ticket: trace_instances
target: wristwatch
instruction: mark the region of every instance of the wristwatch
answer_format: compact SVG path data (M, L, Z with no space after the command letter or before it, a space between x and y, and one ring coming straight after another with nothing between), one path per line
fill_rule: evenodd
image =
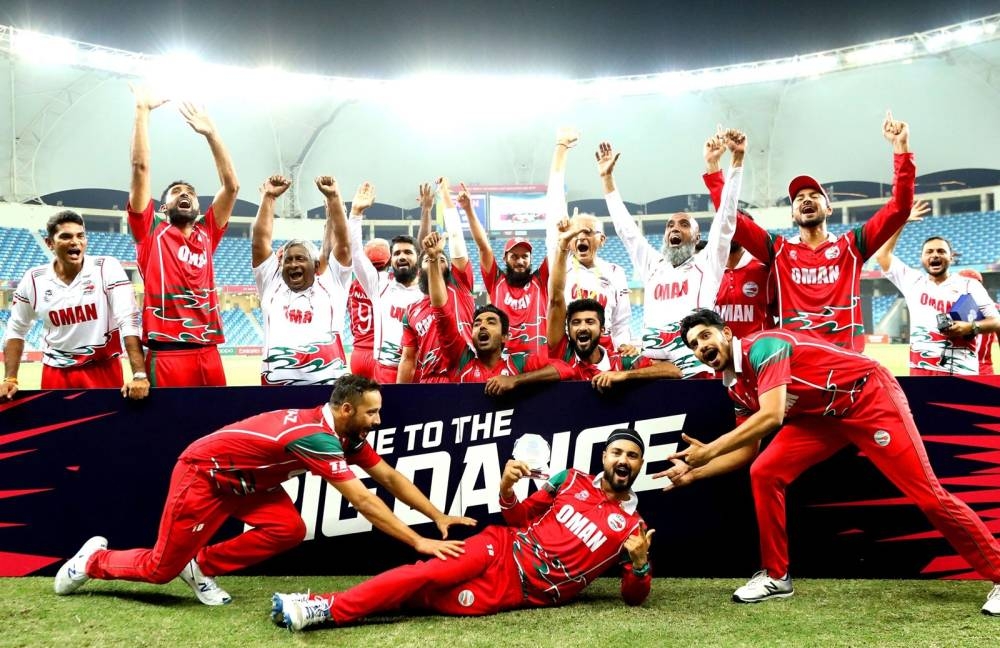
M133 375L133 380L148 380L148 377L146 372L134 372Z

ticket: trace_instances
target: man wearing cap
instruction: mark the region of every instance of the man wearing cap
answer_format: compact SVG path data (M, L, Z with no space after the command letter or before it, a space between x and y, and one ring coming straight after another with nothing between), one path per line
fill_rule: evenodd
M349 624L373 614L405 608L458 616L479 616L513 609L561 605L571 600L600 575L616 564L622 565L621 596L627 605L640 605L649 594L651 583L648 555L652 534L636 510L637 498L631 487L643 465L644 441L633 429L617 429L609 435L602 457L603 473L593 476L571 468L549 478L540 489L521 502L515 492L515 485L532 474L526 462L508 460L499 485L499 505L507 525L492 525L465 541L464 554L447 560L433 559L392 569L343 592L320 594L274 594L271 620L294 631L325 623Z
M319 252L311 241L298 239L289 240L275 254L272 250L272 237L275 202L292 183L281 175L275 175L267 179L261 188L261 203L252 228L252 266L264 320L265 344L261 372L261 384L267 386L285 386L330 384L347 372L342 336L348 287L351 275L351 256L344 208L336 180L329 175L316 178L316 186L325 197L327 220L323 251Z
M348 319L353 340L353 346L350 356L351 373L375 380L375 361L374 357L375 319L372 302L356 277L349 286L347 303ZM365 255L379 274L379 283L388 283L387 271L390 257L390 246L387 240L380 238L374 238L364 245Z
M788 239L782 236L774 236L748 218L738 216L734 239L755 257L771 266L770 287L773 291L780 327L820 337L845 348L864 351L864 329L862 317L860 280L864 262L907 220L913 201L915 168L908 144L909 128L905 122L894 120L889 112L882 125L883 136L892 144L894 155L893 197L870 219L839 237L827 232L826 221L833 211L828 196L820 183L810 176L798 176L791 181L789 188L793 220L799 229L799 235Z
M694 246L700 237L699 224L690 214L676 213L668 219L661 249L657 250L650 244L629 212L617 188L613 174L620 153L616 153L608 142L602 142L595 155L605 194L605 198L614 226L643 282L644 288L643 355L650 358L670 361L680 369L684 378L711 376L711 370L696 360L690 350L678 336L678 326L681 318L696 308L714 307L734 231L746 146L746 135L732 128L712 144L728 147L732 153L732 166L721 202L710 229L706 248L697 253Z
M714 310L702 309L683 319L680 333L699 359L721 375L736 409L736 428L707 443L682 434L689 447L668 457L676 465L654 477L668 477L675 487L727 472L752 462L750 476L759 530L762 569L732 595L733 602L752 603L794 595L790 576L785 504L787 487L804 471L852 444L891 482L918 507L968 564L995 584L981 610L986 615L1000 615L1000 545L985 524L963 500L944 489L932 469L904 393L892 374L875 360L797 331L777 330L763 331L740 341ZM773 433L773 438L758 457L759 442Z
M986 341L985 336L995 333L1000 327L1000 314L980 281L948 272L955 255L950 242L942 236L933 236L924 241L921 251L922 272L907 265L893 253L902 231L902 227L892 235L875 255L883 273L903 295L909 312L910 376L975 375L980 374L979 347ZM967 295L976 305L980 319L969 321L954 321L949 314L962 295ZM908 221L918 222L931 210L927 201L916 201ZM944 315L944 326L938 323Z
M547 355L546 326L549 266L547 258L543 259L536 270L532 271L532 243L526 238L516 236L508 239L504 247L505 270L501 271L497 263L485 231L473 212L470 195L463 182L457 201L467 215L471 233L480 253L480 269L491 303L505 312L509 319L510 333L505 347L511 353L529 352L543 358Z

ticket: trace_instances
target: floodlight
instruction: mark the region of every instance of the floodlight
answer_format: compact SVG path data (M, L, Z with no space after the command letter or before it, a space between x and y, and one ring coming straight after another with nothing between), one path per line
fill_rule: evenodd
M25 30L16 30L12 36L12 49L15 55L28 62L34 63L60 65L72 65L78 62L78 51L76 45L70 40L55 36L51 36Z

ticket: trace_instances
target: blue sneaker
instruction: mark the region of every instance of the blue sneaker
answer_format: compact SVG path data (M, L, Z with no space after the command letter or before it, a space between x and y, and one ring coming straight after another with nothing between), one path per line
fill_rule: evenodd
M304 602L309 600L309 592L304 593L275 593L272 597L272 606L270 614L272 622L280 627L286 627L285 616L285 608L292 602Z

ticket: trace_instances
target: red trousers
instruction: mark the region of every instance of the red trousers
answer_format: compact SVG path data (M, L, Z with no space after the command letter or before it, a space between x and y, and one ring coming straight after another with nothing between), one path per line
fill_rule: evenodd
M346 624L379 612L395 610L403 607L459 616L475 616L491 614L504 610L522 607L526 604L516 564L512 554L513 535L508 527L490 526L465 541L465 553L459 557L443 560L435 558L391 569L343 592L317 595L313 598L324 598L331 602L331 613L336 624Z
M118 357L114 357L90 363L76 367L58 368L43 364L41 379L41 389L78 389L101 388L121 388L124 383L121 361Z
M145 359L147 373L152 387L226 386L226 378L218 348L215 344L184 350L158 350L148 349Z
M202 571L208 576L215 576L247 567L300 544L305 537L306 527L299 514L283 489L243 496L221 493L202 471L185 461L178 461L172 473L167 500L162 514L157 541L152 549L137 549L121 551L105 550L97 551L88 562L86 570L89 577L101 579L120 579L163 584L176 577L192 558L196 558ZM207 544L228 517L234 517L255 528L231 539L212 545Z
M383 385L396 383L398 368L397 366L390 366L375 362L375 380L379 383Z
M371 379L376 380L376 363L374 359L373 349L370 347L361 347L355 346L352 350L350 358L350 370L352 374L362 376Z
M780 578L788 573L785 490L804 470L830 457L849 443L857 446L893 484L915 503L965 560L986 579L1000 584L1000 545L978 516L963 502L943 488L931 467L904 394L898 383L886 369L880 367L871 376L848 415L842 418L811 416L793 419L786 423L749 469L760 535L762 565L773 578Z

